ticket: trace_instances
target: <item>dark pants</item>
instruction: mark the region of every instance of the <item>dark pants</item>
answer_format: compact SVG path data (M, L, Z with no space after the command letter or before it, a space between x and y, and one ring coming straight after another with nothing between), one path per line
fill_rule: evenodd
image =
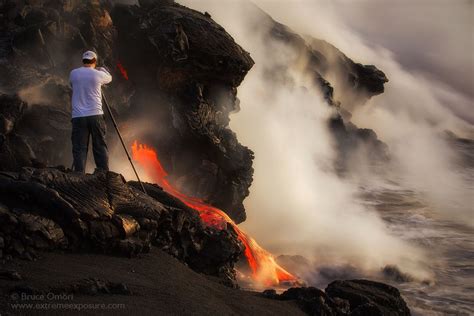
M75 118L72 119L72 148L74 164L74 170L78 172L84 172L86 163L89 141L90 137L92 137L92 144L94 160L98 169L108 170L108 150L105 137L106 133L106 123L103 115L97 115L95 116L91 116Z

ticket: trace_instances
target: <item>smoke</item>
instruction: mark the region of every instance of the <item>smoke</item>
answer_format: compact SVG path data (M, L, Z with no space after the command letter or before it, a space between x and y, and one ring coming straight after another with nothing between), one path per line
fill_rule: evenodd
M130 152L133 142L139 139L143 140L144 139L143 135L153 135L159 139L166 136L166 131L156 127L160 125L160 115L150 115L152 111L151 109L147 109L146 113L150 114L148 118L137 117L132 120L125 123L119 121L119 118L116 118L119 130L124 140L127 151L131 154ZM124 148L118 137L111 122L109 125L108 133L113 135L113 142L109 145L110 169L122 174L127 181L136 181L137 177L128 158ZM138 165L137 165L135 161L134 166L137 168L141 181L154 183L156 180Z
M383 46L394 52L394 57L404 68L421 72L446 84L470 98L474 97L473 83L474 79L474 62L472 53L474 41L474 26L472 22L474 17L474 2L469 0L453 1L436 0L424 1L410 1L406 0L394 1L383 0L347 1L338 0L337 10L344 22L366 40ZM473 114L464 110L463 115L470 115L470 121L473 122Z
M48 94L44 91L43 86L44 88L44 84L40 84L38 85L32 86L22 89L18 92L19 97L25 102L26 102L31 105L32 104L45 104L50 102L50 98Z
M306 83L301 73L294 72L288 79L269 76L272 70L292 63L293 54L286 47L261 37L265 25L244 1L229 1L223 6L221 1L198 1L181 1L184 5L207 12L232 35L237 42L250 52L256 63L239 89L238 95L241 100L241 111L232 117L231 128L237 132L240 141L255 151L255 174L250 196L245 202L249 218L242 226L267 247L276 252L303 254L322 263L351 264L367 270L374 270L388 264L394 264L420 278L428 277L423 251L392 234L377 214L357 201L358 185L337 177L331 167L336 155L331 136L326 128L326 120L332 113L322 100L319 91ZM472 221L472 192L455 165L456 155L442 136L447 129L461 136L470 137L473 133L469 111L473 100L461 92L463 87L448 85L449 79L440 80L440 71L429 73L430 63L421 71L408 63L400 64L399 51L393 51L383 43L361 35L346 23L347 7L343 10L345 2L313 1L293 1L289 3L262 0L255 2L276 20L290 27L298 33L326 40L358 62L374 64L385 72L390 80L385 93L372 99L365 105L353 109L353 121L361 127L374 129L382 140L389 145L393 159L393 173L402 185L413 190L440 215L456 221L474 225ZM362 1L365 11L359 10L359 22L369 20L371 1ZM451 34L447 31L433 37L432 41L442 41ZM335 99L343 99L346 92L335 90ZM451 62L456 56L445 55L442 61ZM374 28L382 29L385 25L366 24ZM394 15L400 25L404 15ZM424 26L431 22L426 19L421 19ZM453 19L453 11L449 11L448 18ZM452 50L445 48L442 52L449 54ZM398 34L397 40L403 40L403 34ZM309 89L297 89L302 84ZM361 178L353 182L363 182Z

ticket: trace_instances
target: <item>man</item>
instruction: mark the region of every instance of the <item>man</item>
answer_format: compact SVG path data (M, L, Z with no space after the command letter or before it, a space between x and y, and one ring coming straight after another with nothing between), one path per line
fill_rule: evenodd
M102 93L101 86L112 81L112 77L108 71L104 68L100 67L96 69L97 57L96 53L92 51L87 51L82 55L83 63L83 67L72 70L70 74L70 82L73 90L72 99L72 148L75 171L84 173L88 150L89 138L92 137L92 144L94 159L97 169L108 170L108 151L105 138L106 132L106 128L103 109L102 108Z

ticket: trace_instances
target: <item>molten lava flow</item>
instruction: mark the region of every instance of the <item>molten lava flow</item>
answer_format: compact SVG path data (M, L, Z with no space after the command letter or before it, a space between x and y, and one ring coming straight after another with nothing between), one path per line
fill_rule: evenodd
M158 158L156 151L144 145L138 144L136 140L132 147L132 156L156 183L162 187L165 191L179 199L188 206L198 211L203 222L209 226L218 229L225 229L229 223L236 232L245 249L244 254L251 270L253 279L265 285L276 285L282 282L287 282L296 283L298 279L278 265L271 254L258 245L256 241L241 230L238 227L228 215L219 209L205 203L200 199L188 196L180 192L168 182L166 172L163 168Z
M119 60L117 63L117 67L120 72L121 73L123 78L126 80L128 80L129 79L127 71L123 66Z

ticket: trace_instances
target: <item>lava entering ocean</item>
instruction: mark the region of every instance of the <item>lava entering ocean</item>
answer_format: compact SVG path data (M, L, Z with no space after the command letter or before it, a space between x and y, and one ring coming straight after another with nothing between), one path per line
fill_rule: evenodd
M179 199L188 206L198 211L203 222L207 225L216 229L225 229L226 225L231 225L237 234L239 239L243 244L245 249L244 254L252 273L252 279L257 282L266 286L277 285L283 282L294 283L298 283L298 279L290 273L277 264L273 256L267 251L258 245L256 241L240 229L226 213L219 209L207 204L200 199L188 196L184 194L177 189L166 179L167 175L159 160L155 150L143 144L139 144L136 140L132 146L132 156L156 183L159 185L168 193Z

